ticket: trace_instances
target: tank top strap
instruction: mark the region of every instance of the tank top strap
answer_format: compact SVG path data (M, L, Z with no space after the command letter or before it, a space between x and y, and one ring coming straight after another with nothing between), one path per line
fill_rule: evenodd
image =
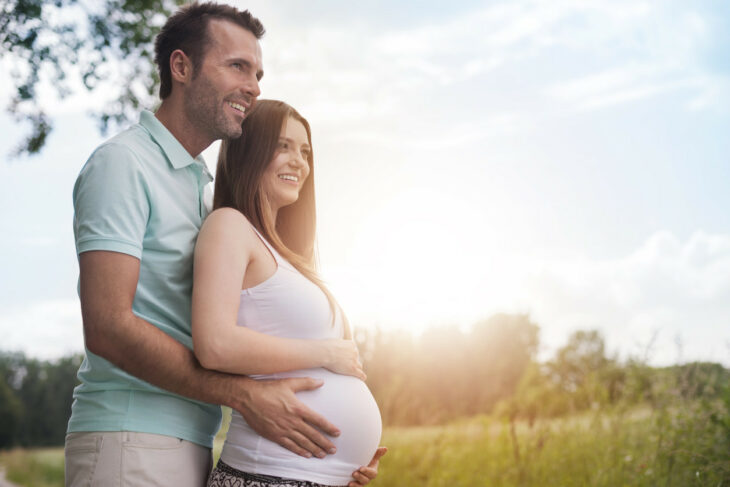
M268 249L274 258L278 265L284 264L288 267L288 263L276 250L268 241L258 230L252 223L251 227L255 232Z

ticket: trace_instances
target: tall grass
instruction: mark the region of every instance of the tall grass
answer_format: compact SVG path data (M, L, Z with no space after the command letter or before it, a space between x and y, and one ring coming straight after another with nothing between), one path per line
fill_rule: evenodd
M701 404L686 410L632 410L630 414L620 411L600 411L558 420L538 421L531 427L524 423L500 422L485 416L441 427L417 428L393 428L386 430L383 442L391 449L381 463L377 487L396 486L480 486L521 487L530 486L593 487L642 486L686 487L691 486L730 486L730 452Z
M475 486L526 487L530 486L597 487L635 486L686 487L695 486L730 487L730 426L724 401L691 400L626 409L599 409L559 419L539 420L534 422L501 420L491 416L477 416L443 426L385 428L382 444L389 446L389 452L381 462L379 475L373 487L438 486ZM21 486L63 486L63 449L39 450L15 450L0 454L0 464L6 466L9 479ZM219 437L213 452L218 456L221 442Z

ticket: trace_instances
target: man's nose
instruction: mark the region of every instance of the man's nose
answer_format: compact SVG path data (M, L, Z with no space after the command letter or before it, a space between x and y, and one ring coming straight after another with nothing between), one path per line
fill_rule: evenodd
M244 88L247 95L256 99L261 93L258 80L255 76L247 81L245 88Z

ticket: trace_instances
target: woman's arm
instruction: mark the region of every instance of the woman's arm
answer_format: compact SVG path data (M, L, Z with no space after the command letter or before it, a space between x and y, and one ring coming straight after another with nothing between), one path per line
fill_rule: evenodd
M281 338L263 334L236 324L243 278L252 257L252 252L261 242L244 216L234 209L224 208L213 212L207 218L199 234L195 250L193 299L192 306L192 332L194 353L204 367L225 372L241 374L267 374L316 367L325 367L338 373L350 375L365 379L354 342L350 340L308 340Z

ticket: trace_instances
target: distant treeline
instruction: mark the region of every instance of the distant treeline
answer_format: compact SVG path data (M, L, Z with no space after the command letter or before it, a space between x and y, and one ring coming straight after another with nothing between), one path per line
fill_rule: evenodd
M63 444L72 401L72 390L78 383L76 375L83 357L79 354L54 361L43 361L27 357L21 353L0 352L0 449L15 446L54 446Z
M407 331L357 330L356 336L368 376L368 383L380 407L385 426L438 424L478 414L491 414L511 420L524 419L531 423L537 419L555 417L591 409L647 404L655 406L669 396L710 401L725 401L730 410L730 371L714 363L694 363L662 368L649 367L641 360L631 359L621 362L607 355L603 337L597 331L577 331L547 362L536 362L540 329L525 315L499 314L476 324L466 334L455 327L432 328L416 338ZM73 356L50 362L28 358L19 353L0 352L0 447L62 445L72 400L72 391L77 383L76 375L82 356ZM730 434L730 418L724 413L717 418L727 424L723 430Z
M405 426L435 424L486 412L510 419L522 419L532 422L539 418L557 417L590 409L646 404L653 406L669 397L727 400L730 408L730 371L715 363L691 363L661 368L647 366L645 358L631 358L622 362L607 355L603 336L595 330L574 332L549 361L541 362L535 360L539 344L539 328L525 315L499 314L476 324L466 334L455 327L432 328L417 338L409 333L359 330L356 335L364 361L369 385L380 407L385 425Z

